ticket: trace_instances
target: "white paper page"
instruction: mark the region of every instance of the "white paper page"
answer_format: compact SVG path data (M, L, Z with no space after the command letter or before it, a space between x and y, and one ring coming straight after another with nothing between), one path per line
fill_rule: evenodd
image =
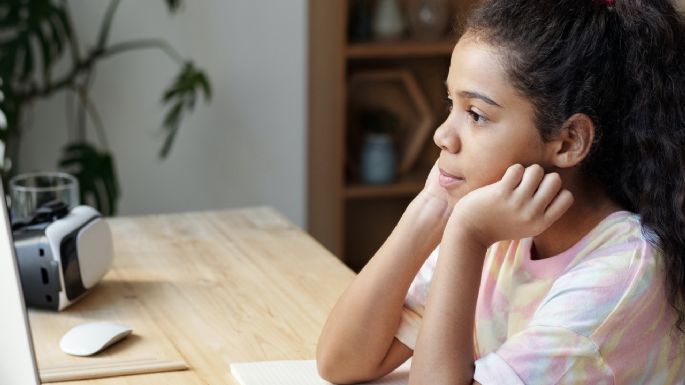
M327 381L323 380L318 374L315 360L290 360L288 361L270 361L239 363L234 363L230 365L231 373L236 380L242 385L332 385ZM410 365L409 360L395 371L380 379L364 384L393 385L407 385Z

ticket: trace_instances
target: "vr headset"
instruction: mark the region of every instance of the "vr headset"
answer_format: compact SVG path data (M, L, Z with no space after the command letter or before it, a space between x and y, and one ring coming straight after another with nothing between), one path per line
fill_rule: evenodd
M88 206L77 206L70 210L63 202L54 201L41 206L33 217L24 221L13 222L12 230L24 296L28 306L45 309L60 311L82 298L98 283L111 267L112 259L112 242L110 230L98 211Z

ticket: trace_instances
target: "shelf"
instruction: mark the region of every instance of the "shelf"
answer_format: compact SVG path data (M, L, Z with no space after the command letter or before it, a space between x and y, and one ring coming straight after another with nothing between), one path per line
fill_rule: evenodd
M405 178L394 183L381 185L376 185L357 183L347 185L344 190L344 196L348 199L358 199L384 197L408 197L418 194L424 186L425 182L425 174L423 177L415 176Z
M347 57L351 59L369 59L388 58L411 57L425 57L450 55L456 42L449 40L436 42L416 41L379 42L357 43L352 43L347 46L346 51Z
M406 125L403 133L405 137L400 146L401 150L401 159L398 165L398 175L404 175L411 170L434 125L434 120L429 102L420 87L417 81L410 71L395 69L393 70L375 70L358 72L350 76L348 86L349 108L353 117L351 126L361 126L359 122L359 110L366 108L373 108L392 112Z
M422 191L428 174L439 154L439 148L432 143L431 133L446 117L443 101L445 92L445 78L448 74L451 54L458 39L456 31L447 31L442 35L430 40L408 35L398 40L351 40L351 19L360 0L335 0L309 2L308 129L308 229L314 237L357 272L382 244L414 197ZM364 127L361 114L370 109L382 109L396 114L399 124L393 132L396 154L396 178L394 183L379 185L364 184L361 175L361 156L364 146ZM457 20L465 20L467 12L478 2L474 0L447 0L450 4L449 16L451 25ZM368 5L375 6L377 0L371 0ZM361 20L370 23L374 20Z

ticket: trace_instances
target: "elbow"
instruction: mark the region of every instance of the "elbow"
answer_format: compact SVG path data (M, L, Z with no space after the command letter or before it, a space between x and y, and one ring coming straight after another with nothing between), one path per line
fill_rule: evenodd
M319 376L323 379L334 384L340 384L344 383L344 378L340 377L339 373L337 373L335 368L335 364L327 360L321 358L317 355L316 365Z
M361 367L355 367L354 359L347 359L341 355L330 352L325 352L320 347L317 351L316 363L319 376L323 379L334 384L353 384L373 379L373 375L367 375L366 370Z
M360 376L361 373L345 369L340 362L335 363L319 360L317 360L317 369L320 377L325 380L333 384L338 384L342 385L349 384L355 384L373 379L365 376Z
M330 354L330 352L326 352L319 346L317 350L316 363L319 376L323 379L334 384L344 384L349 383L344 369L345 364L345 360L335 359L334 354Z
M343 384L347 383L344 375L341 371L339 367L341 363L338 361L338 365L332 360L322 357L318 353L316 362L318 374L323 379L334 384Z

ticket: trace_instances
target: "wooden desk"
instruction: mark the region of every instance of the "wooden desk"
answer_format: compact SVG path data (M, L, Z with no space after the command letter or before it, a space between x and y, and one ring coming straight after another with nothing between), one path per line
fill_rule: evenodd
M61 383L77 385L96 384L237 384L229 372L229 363L260 360L313 359L318 335L328 312L338 297L354 276L353 272L304 232L271 208L250 208L229 211L191 213L109 219L114 242L114 267L93 292L63 313L30 312L36 347L39 357L42 350L49 348L40 336L60 337L64 330L51 330L51 322L71 313L87 314L106 320L111 309L97 290L113 290L117 295L142 308L163 336L170 341L190 367L187 371L148 374Z

